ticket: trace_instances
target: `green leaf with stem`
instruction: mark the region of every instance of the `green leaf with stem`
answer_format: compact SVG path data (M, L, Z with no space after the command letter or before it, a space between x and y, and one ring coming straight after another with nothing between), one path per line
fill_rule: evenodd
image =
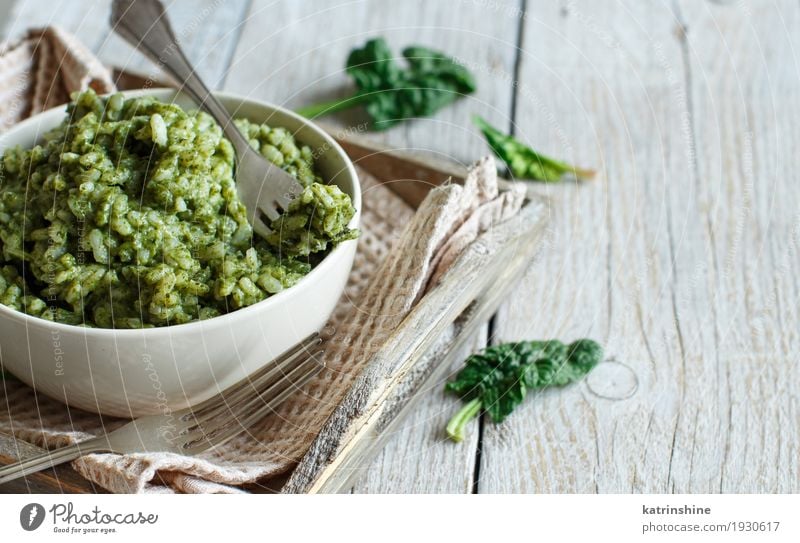
M387 43L381 38L370 40L362 47L352 50L347 60L346 71L352 78L357 88L355 95L297 109L296 112L309 118L313 118L362 105L372 120L374 129L386 129L404 120L432 115L445 106L476 90L474 78L464 66L440 52L420 46L412 46L402 50L407 67L399 66Z
M445 390L461 397L466 403L452 418L445 429L449 438L457 442L463 440L466 425L484 409L494 423L500 423L522 403L529 391L551 387L561 387L580 380L602 360L603 350L599 344L589 339L580 339L568 345L556 340L505 343L489 347L469 357L455 378L445 386Z
M593 170L578 168L561 161L546 156L534 150L519 140L502 132L491 125L482 118L476 115L473 119L474 124L480 129L492 150L505 164L508 170L514 178L538 180L548 182L557 182L566 174L571 174L580 179L590 179L596 174Z

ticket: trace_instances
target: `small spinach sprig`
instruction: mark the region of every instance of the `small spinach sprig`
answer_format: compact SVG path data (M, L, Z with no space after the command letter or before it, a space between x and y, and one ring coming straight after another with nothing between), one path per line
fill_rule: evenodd
M467 403L448 423L446 429L448 436L457 443L463 439L466 424L484 410L495 423L500 423L523 401L528 391L554 386L561 387L579 380L602 360L603 348L591 339L580 339L567 345L558 340L514 342L491 346L467 359L465 366L456 376L454 380L446 384L445 390L458 395Z
M386 42L381 37L368 41L363 47L352 50L347 60L346 71L354 80L358 90L353 96L298 109L296 113L312 118L357 106L362 104L371 118L375 129L385 129L408 118L428 116L461 97L477 90L474 78L465 67L440 52L418 46L407 47L402 53L408 65L407 69L400 67L396 62Z
M479 116L474 116L473 121L483 134L492 150L504 163L514 178L539 180L549 182L559 181L565 174L572 173L577 179L588 179L596 175L593 170L578 168L557 160L548 157L537 152L512 136L503 133L489 124Z

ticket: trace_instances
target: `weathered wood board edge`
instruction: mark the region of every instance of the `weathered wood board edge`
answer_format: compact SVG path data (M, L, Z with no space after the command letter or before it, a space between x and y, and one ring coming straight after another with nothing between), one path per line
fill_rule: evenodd
M488 319L525 271L541 246L546 224L545 204L541 201L531 201L524 207L519 216L496 226L473 243L459 259L440 284L424 297L372 360L328 421L306 455L295 469L281 492L288 493L328 493L345 491L358 473L357 465L362 465L378 451L392 425L398 424L411 409L417 392L431 379L438 379L449 365L452 356L479 324Z

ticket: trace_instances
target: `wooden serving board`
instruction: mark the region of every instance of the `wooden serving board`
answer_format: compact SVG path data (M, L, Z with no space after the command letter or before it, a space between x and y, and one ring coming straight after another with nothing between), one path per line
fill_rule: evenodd
M377 387L366 388L359 383L375 383L375 379L360 379L343 404L333 415L312 447L280 490L289 493L328 493L348 491L364 464L377 452L418 401L420 391L441 380L459 350L494 313L516 284L542 245L548 209L543 198L529 192L528 199L519 216L492 228L469 247L439 284L421 300L365 371L381 377ZM466 168L449 162L396 152L361 136L355 136L330 129L331 134L359 167L387 186L412 207L416 208L432 188L448 181L461 182L466 174ZM66 465L19 480L17 484L0 486L0 492L96 492L100 490ZM42 451L0 433L0 465ZM120 89L139 88L142 79L134 74L116 73ZM274 485L257 485L245 487L252 491L275 491ZM345 411L347 416L336 416Z
M334 413L309 451L281 490L288 493L330 493L347 491L370 459L414 407L420 392L441 381L460 349L494 313L522 276L541 246L546 226L547 206L542 198L530 195L519 216L494 227L477 239L460 257L438 286L426 294L371 362L339 408ZM457 165L397 153L361 137L339 136L330 131L357 165L381 181L413 207L418 206L433 187L448 181L461 182L467 171Z

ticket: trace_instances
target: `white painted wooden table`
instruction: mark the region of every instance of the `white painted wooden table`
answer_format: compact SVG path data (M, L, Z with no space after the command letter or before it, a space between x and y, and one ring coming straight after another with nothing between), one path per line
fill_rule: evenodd
M350 82L342 70L347 51L373 36L385 36L396 49L413 42L439 48L466 61L478 77L479 92L430 119L416 121L375 136L394 146L444 155L466 164L487 151L468 118L476 112L547 153L601 170L596 182L541 187L552 200L553 221L547 246L519 289L474 344L527 338L591 336L605 343L612 361L600 367L586 384L532 398L501 427L484 420L473 424L464 444L444 442L441 429L458 404L436 387L385 450L365 470L354 492L800 492L800 406L798 246L800 190L797 182L800 102L800 5L797 1L709 2L698 0L653 1L337 0L173 0L168 10L189 55L212 86L294 107L348 92ZM8 9L4 36L17 36L28 26L56 23L79 35L107 63L150 74L154 69L107 29L108 2L81 0L18 0ZM336 118L343 125L355 117Z

